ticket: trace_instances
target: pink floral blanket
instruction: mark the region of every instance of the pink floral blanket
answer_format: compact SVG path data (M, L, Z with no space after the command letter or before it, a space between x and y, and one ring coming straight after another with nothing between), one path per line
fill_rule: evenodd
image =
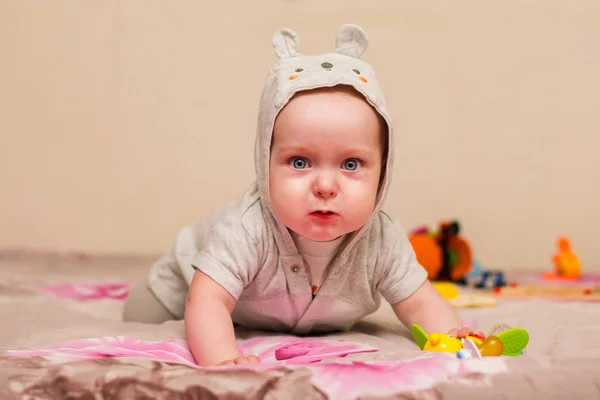
M405 328L400 325L389 307L384 306L349 332L310 338L237 330L239 346L244 353L259 354L261 364L207 368L197 366L187 346L183 324L179 321L156 325L121 322L122 302L134 281L144 276L147 264L136 273L135 266L95 262L93 269L80 260L56 269L44 263L4 262L0 259L0 364L0 399L106 399L129 398L178 399L206 398L275 399L473 399L600 398L600 331L597 322L600 318L600 307L592 304L565 304L540 301L500 301L496 308L458 310L464 321L472 321L475 328L485 330L498 323L524 327L530 332L530 344L524 357L493 357L476 360L460 360L450 353L429 353L420 351Z
M120 336L116 337L103 337L74 340L54 346L42 346L24 350L7 350L6 355L25 357L42 357L53 362L63 362L94 358L124 357L143 358L182 364L196 368L199 368L193 357L186 341L181 339L170 339L158 341L149 341L139 340L132 337ZM331 358L345 357L350 354L376 351L377 349L371 346L339 340L300 338L292 336L276 336L272 337L256 337L246 340L238 340L238 346L242 354L256 354L263 363L308 364Z
M68 283L41 285L33 287L39 291L55 297L80 301L107 300L116 300L121 301L126 299L131 288L130 284L123 282L103 282L99 283Z
M401 391L425 389L436 383L461 374L501 372L507 370L502 358L463 362L445 353L425 353L411 360L403 361L385 361L371 362L361 361L317 363L322 360L340 358L352 354L377 351L375 347L341 340L311 339L288 336L269 337L257 337L239 342L240 350L245 354L258 354L261 364L253 365L201 368L195 362L185 341L178 339L158 341L144 341L129 337L102 337L70 341L54 346L43 346L26 350L8 350L5 355L19 358L40 357L54 364L71 363L78 361L113 358L122 360L141 359L180 365L202 370L228 370L232 372L244 370L267 372L277 371L283 367L308 369L311 373L310 385L329 398L342 399L353 399L368 394L392 395Z

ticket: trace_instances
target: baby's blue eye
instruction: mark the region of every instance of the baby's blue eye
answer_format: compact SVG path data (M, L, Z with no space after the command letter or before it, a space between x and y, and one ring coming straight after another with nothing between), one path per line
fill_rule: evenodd
M344 161L344 169L346 169L352 171L356 170L359 166L359 161L356 159L349 159Z
M292 159L292 166L297 169L303 169L307 167L307 163L305 159L300 157L296 157Z

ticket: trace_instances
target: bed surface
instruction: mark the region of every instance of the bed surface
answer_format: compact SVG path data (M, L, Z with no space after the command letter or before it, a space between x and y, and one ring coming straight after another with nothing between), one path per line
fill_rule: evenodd
M412 340L409 332L398 322L387 304L358 324L352 331L313 339L322 347L308 349L304 357L316 354L314 363L307 364L302 357L266 362L251 369L238 367L202 369L165 356L164 345L175 346L176 357L185 357L183 321L174 321L159 325L120 322L122 302L117 298L86 301L59 298L37 290L39 285L94 282L134 282L145 277L151 259L91 259L84 257L59 257L12 253L0 255L0 393L1 399L40 398L64 398L67 392L74 398L221 398L360 398L453 399L482 398L525 399L600 398L600 303L558 302L539 299L519 300L499 300L496 307L458 310L464 321L485 332L495 324L502 323L527 329L530 334L530 342L523 357L492 357L480 360L459 361L447 353L422 353ZM260 346L269 357L276 344L290 339L297 346L306 346L305 339L238 330L238 339L255 350ZM26 350L44 346L65 345L68 349L62 352L55 347L43 357L29 353L11 353L10 350ZM353 348L346 357L338 357L343 351L330 343L346 343ZM112 352L120 357L94 358L94 354ZM72 349L81 343L69 340L88 340L87 349ZM131 354L131 343L144 350Z

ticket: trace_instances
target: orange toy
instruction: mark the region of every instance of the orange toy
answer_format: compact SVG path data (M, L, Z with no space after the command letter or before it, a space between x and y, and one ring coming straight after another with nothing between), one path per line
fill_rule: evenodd
M417 260L427 271L429 280L436 280L458 282L464 279L465 275L470 271L472 264L472 254L471 249L467 241L459 235L460 228L457 221L444 222L439 223L439 230L436 232L431 232L426 229L422 229L409 235L409 240L415 252Z
M456 236L451 236L448 240L448 247L455 250L459 255L456 263L452 266L450 274L451 274L451 280L456 282L461 279L470 271L472 264L472 258L471 249L467 242L460 237Z
M579 278L581 274L580 262L576 254L571 249L570 240L566 237L559 237L557 243L558 251L553 255L552 259L554 266L554 271L543 274L543 279L554 279L575 280Z
M424 268L427 271L429 280L434 280L440 272L442 267L442 251L435 238L427 234L417 234L409 236L409 241L415 251L417 260Z

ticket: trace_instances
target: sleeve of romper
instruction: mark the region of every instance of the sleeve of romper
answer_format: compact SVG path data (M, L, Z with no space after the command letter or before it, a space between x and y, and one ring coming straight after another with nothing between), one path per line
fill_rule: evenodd
M257 246L257 241L260 235L256 230L260 230L261 224L256 220L244 225L244 220L236 215L226 215L209 225L203 235L203 242L197 254L191 261L191 266L207 275L231 294L237 300L246 286L253 280L262 265L261 247Z
M387 302L394 304L411 296L427 279L427 273L423 266L417 261L415 253L410 243L406 234L399 224L390 221L385 233L389 234L389 237L383 239L383 243L382 254L388 254L384 268L381 274L378 289Z

